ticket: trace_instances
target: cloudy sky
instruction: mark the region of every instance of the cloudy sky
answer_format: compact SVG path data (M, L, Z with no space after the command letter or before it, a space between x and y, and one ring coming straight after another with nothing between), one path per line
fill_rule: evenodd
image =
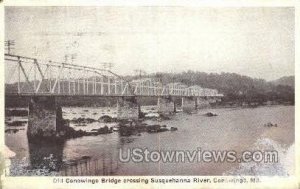
M102 68L101 62L110 62L114 64L113 71L122 74L133 74L133 69L142 69L149 73L158 72L178 72L190 70L209 72L233 72L253 77L271 80L288 75L294 75L294 8L221 8L163 7L5 7L5 39L15 40L16 46L13 52L17 54L60 61L64 60L65 54L78 54L74 63L87 65Z

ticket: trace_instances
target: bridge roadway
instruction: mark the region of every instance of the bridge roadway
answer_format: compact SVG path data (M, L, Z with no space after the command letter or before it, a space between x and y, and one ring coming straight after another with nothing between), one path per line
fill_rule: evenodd
M175 99L181 98L183 111L190 112L200 107L208 105L221 99L223 95L214 89L210 89L197 86L188 86L181 83L170 83L164 84L152 78L141 78L129 81L127 77L123 77L109 70L96 68L61 62L41 60L28 57L9 54L5 54L5 96L27 96L31 97L29 104L28 126L27 133L30 136L42 135L43 137L55 135L60 131L62 122L61 106L57 103L56 97L82 96L87 97L114 97L118 98L117 109L117 117L120 119L130 119L135 120L139 118L140 112L140 107L136 98L143 97L156 97L158 100L157 104L159 113L168 113L176 111Z

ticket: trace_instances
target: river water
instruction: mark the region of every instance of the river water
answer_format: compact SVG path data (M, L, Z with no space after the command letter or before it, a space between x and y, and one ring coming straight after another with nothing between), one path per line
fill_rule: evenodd
M155 133L142 133L138 135L122 136L117 132L95 136L87 136L68 140L58 144L28 144L26 133L26 125L19 127L6 126L6 129L16 128L15 132L7 131L5 137L6 145L17 154L12 160L11 175L294 175L294 132L294 106L263 106L255 108L226 108L204 109L200 110L195 114L176 113L170 120L158 121L148 120L144 121L149 124L157 124L177 127L178 131ZM119 161L119 153L121 148L123 152L136 148L146 148L150 151L157 151L184 150L193 151L198 149L205 150L235 150L238 154L244 151L265 150L278 150L279 163L263 163L251 162L247 163L215 162L171 162L167 163L161 162L143 162L137 163L132 161L124 163ZM63 107L63 118L70 119L82 117L97 119L103 115L116 116L115 108ZM89 130L106 125L110 127L117 123L103 123L95 122L86 126L72 126L76 129ZM155 107L142 107L142 111L155 116ZM6 121L21 120L26 121L27 117L6 117ZM278 127L267 127L263 125L269 122L276 123ZM48 170L43 164L49 164L50 161L55 169ZM209 111L219 115L212 117L203 116Z

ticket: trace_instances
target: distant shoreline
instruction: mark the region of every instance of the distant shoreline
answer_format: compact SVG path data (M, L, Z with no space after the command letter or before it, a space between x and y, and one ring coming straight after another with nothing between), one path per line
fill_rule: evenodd
M281 103L265 104L267 103L263 104L249 105L250 104L246 105L231 105L225 104L227 105L221 105L211 106L211 108L254 108L258 107L273 106L295 106L295 104L291 102L283 102L285 103Z
M295 104L288 104L282 103L280 104L276 104L266 105L268 104L253 106L248 106L236 105L232 106L226 105L221 105L211 106L207 107L199 108L199 110L204 109L223 109L238 108L242 108L240 109L246 108L244 109L250 108L267 107L284 106L295 106ZM116 106L60 106L63 108L116 108ZM14 109L29 109L25 106L5 106L5 110ZM141 105L142 107L153 106L157 106L155 105Z

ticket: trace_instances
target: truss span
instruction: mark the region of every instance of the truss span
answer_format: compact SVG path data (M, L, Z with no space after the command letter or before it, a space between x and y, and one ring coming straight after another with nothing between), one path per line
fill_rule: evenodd
M163 84L150 78L143 78L141 79L128 81L123 77L109 70L61 62L38 60L34 58L9 54L5 54L5 91L6 95L26 95L30 96L37 95L64 96L186 96L209 97L222 97L223 95L218 93L218 91L214 89L209 89L198 86L190 86L190 87L180 83L175 83Z

